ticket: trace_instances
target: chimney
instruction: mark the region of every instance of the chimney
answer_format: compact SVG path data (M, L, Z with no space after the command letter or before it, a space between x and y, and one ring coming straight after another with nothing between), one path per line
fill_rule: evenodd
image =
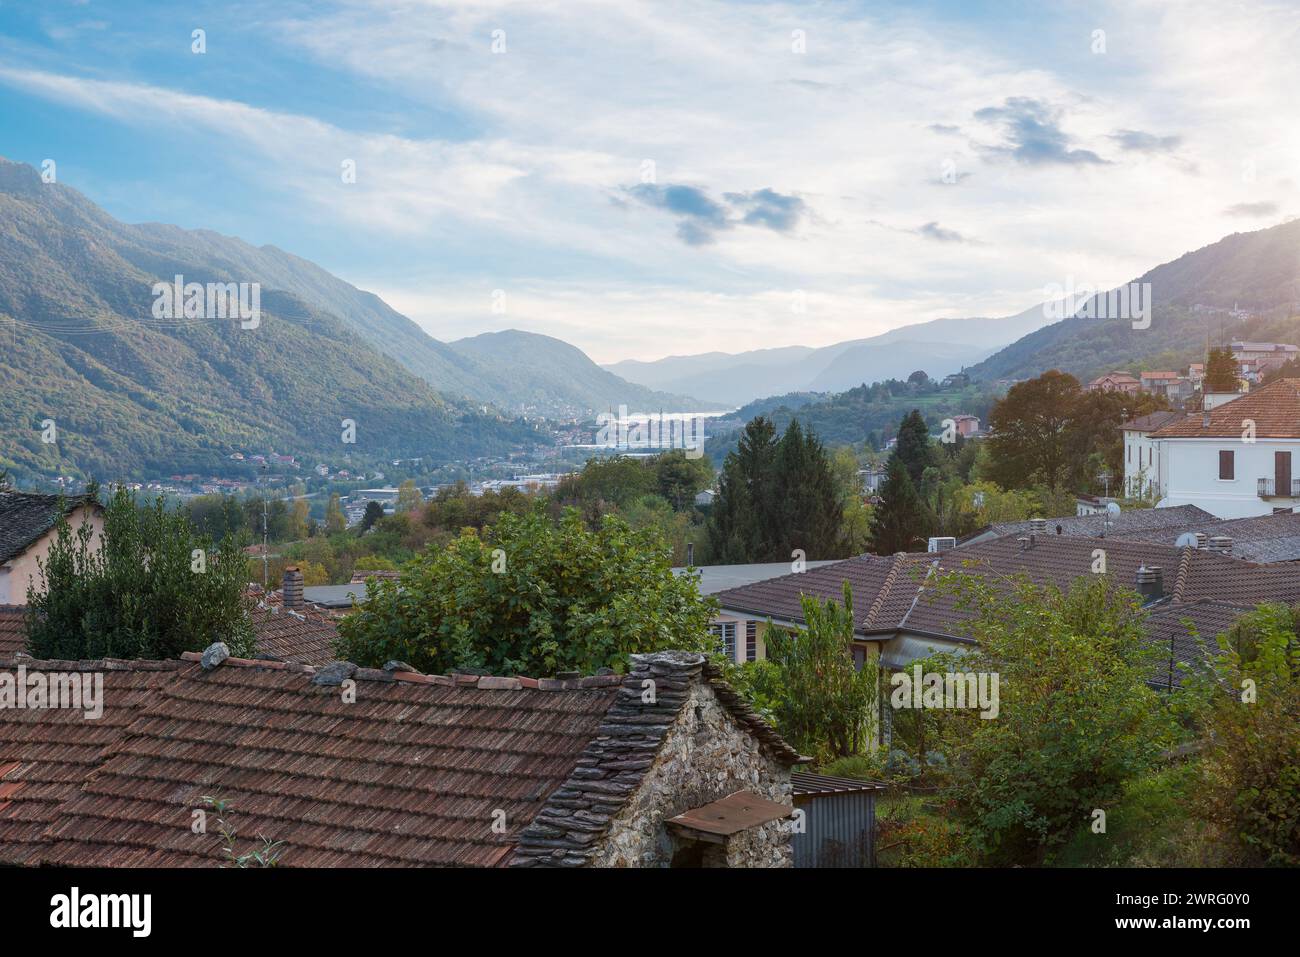
M1219 535L1210 538L1207 546L1209 551L1227 556L1231 555L1233 541L1231 537Z
M1022 551L1028 549L1032 544L1032 537L1020 536L1016 539L1019 544Z
M1205 549L1207 546L1207 534L1203 532L1195 532L1195 537L1197 542L1196 547L1198 549Z
M693 542L688 542L686 548L686 565L689 567L694 567L694 546Z
M1202 419L1202 428L1209 428L1211 424L1211 414L1208 410L1203 412Z
M304 607L303 590L303 576L301 570L296 566L291 565L286 567L283 575L282 602L283 608L291 610Z
M1046 518L1030 518L1029 524L1031 532L1035 535L1046 533L1048 524Z
M1144 565L1138 568L1136 574L1136 581L1137 589L1143 600L1144 605L1160 600L1164 597L1163 589L1162 568L1158 566L1148 567Z

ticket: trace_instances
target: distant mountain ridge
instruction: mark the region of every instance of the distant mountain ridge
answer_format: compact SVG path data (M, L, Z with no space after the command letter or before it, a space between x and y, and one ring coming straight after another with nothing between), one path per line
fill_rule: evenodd
M625 378L649 387L685 393L738 406L775 394L800 391L841 393L862 384L907 377L912 371L923 370L932 378L939 378L981 361L1001 347L1050 322L1040 305L1006 318L951 318L904 326L873 337L842 342L819 348L799 346L750 351L734 354L715 352L689 356L673 356L653 361L626 360L603 367Z
M1257 231L1234 234L1151 269L1133 282L1150 284L1152 307L1150 327L1134 329L1131 318L1088 319L1078 314L1025 335L968 370L974 378L985 380L1032 378L1049 369L1061 369L1086 381L1115 369L1167 368L1176 371L1204 358L1207 346L1237 338L1300 343L1300 236L1300 219ZM1253 314L1246 318L1232 316L1233 309Z
M433 463L466 456L499 453L545 441L532 427L443 395L375 349L342 317L269 283L261 294L261 319L256 329L241 329L238 320L159 318L153 315L153 284L182 274L188 282L256 281L257 277L227 272L242 265L220 255L203 256L205 245L240 252L240 243L212 235L124 226L73 189L43 181L30 166L0 161L0 466L23 474L83 474L116 479L219 470L233 451L276 452L340 462L373 462L391 456L424 457ZM348 421L355 424L355 443L344 438Z

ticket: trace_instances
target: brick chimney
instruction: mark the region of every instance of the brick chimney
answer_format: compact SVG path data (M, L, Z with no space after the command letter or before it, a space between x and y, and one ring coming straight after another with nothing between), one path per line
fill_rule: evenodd
M304 608L303 589L303 575L298 566L289 565L285 568L283 577L282 602L284 608L294 610Z
M1233 543L1232 537L1219 535L1210 537L1207 546L1208 550L1215 553L1226 555L1231 555Z
M1136 581L1137 589L1143 600L1144 605L1164 598L1162 568L1158 566L1147 566L1143 565L1136 570Z

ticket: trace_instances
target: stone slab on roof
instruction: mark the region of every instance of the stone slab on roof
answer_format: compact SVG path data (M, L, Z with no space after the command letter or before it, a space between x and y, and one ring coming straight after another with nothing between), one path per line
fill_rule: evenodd
M84 496L65 496L4 490L0 492L0 564L7 562L21 554L35 541L52 529L62 515L86 504L87 500Z

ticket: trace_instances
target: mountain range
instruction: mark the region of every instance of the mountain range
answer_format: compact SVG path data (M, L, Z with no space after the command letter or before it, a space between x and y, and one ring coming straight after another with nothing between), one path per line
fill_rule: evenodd
M1167 369L1181 372L1189 362L1204 360L1208 347L1235 339L1300 343L1300 229L1300 219L1264 229L1231 235L1155 267L1133 281L1150 285L1151 318L1148 328L1135 328L1132 319L1085 317L1104 310L1083 302L1071 317L1032 332L968 369L973 378L984 380L1032 378L1051 368L1069 372L1086 381L1111 370Z
M420 456L433 463L548 442L522 415L583 416L616 405L673 411L700 408L698 401L628 384L596 366L580 351L548 337L510 331L443 344L372 295L289 253L202 230L119 222L73 188L44 181L30 165L0 162L0 466L49 474L63 471L119 477L211 470L234 451L269 451L345 461ZM152 287L180 275L188 283L259 283L262 321L252 330L233 320L158 319ZM345 419L355 423L356 444L343 441ZM523 360L530 354L547 360L525 370Z
M904 378L918 369L937 379L980 361L1004 346L1053 321L1040 304L1013 316L1001 318L946 318L901 327L877 336L850 340L819 348L796 346L733 353L714 352L688 356L673 356L653 361L626 360L603 368L641 386L683 393L736 406L781 392L842 392L860 385L893 378Z

